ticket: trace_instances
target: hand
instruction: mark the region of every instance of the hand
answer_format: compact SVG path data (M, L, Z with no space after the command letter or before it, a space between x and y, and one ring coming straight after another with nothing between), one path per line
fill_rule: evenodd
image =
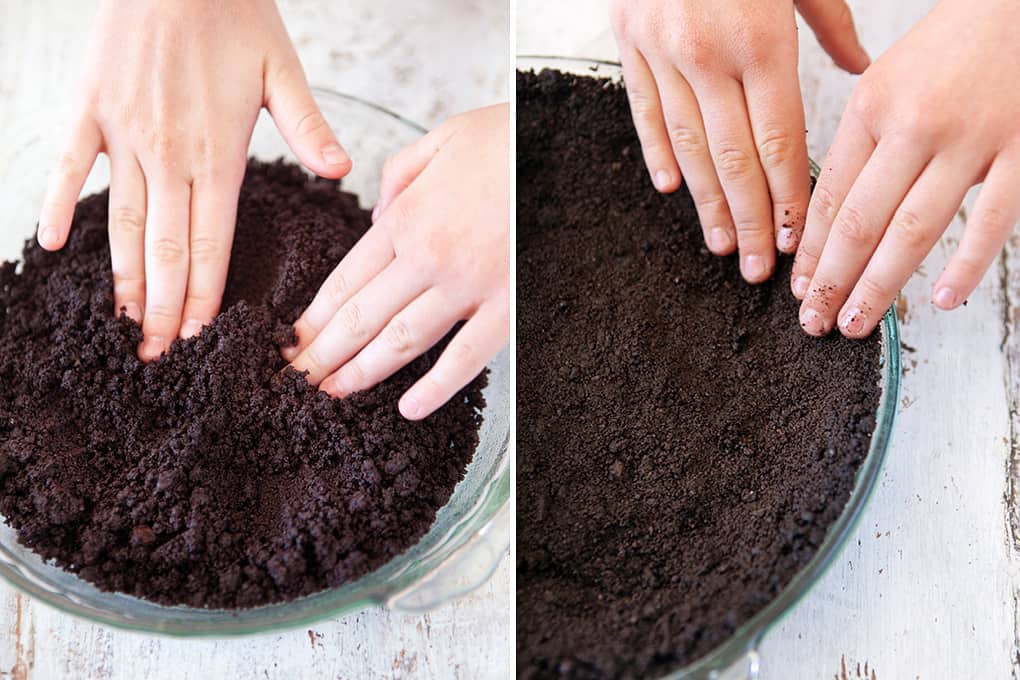
M933 288L933 301L939 308L952 309L961 304L974 289L1003 246L1020 214L1020 92L1015 85L1020 69L1020 47L1013 29L1020 17L1020 6L1011 0L991 0L977 4L956 0L945 0L866 72L851 97L811 200L806 229L793 268L791 287L802 303L799 322L808 333L822 336L837 325L845 336L857 338L870 334L897 294L946 229L971 186L985 182L960 245Z
M611 0L612 21L635 125L643 148L646 165L657 190L668 193L680 188L682 170L698 211L707 246L714 254L727 255L739 247L742 276L752 284L766 280L775 268L775 249L791 254L797 245L808 203L810 186L804 117L797 70L798 48L793 0L765 3L755 0ZM870 61L857 39L849 9L842 0L800 0L796 7L840 67L859 74Z
M398 406L404 417L414 420L426 417L472 380L509 341L510 307L509 106L499 105L455 116L389 160L383 170L379 201L373 213L373 226L336 267L295 325L299 344L281 352L296 370L308 372L307 380L332 395L341 397L372 387L439 342L459 320L467 320L428 373L403 395Z
M178 335L186 338L199 332L218 312L225 284L248 145L260 107L265 105L298 158L315 173L336 179L350 171L351 161L336 140L311 95L300 63L271 0L179 0L175 2L108 0L101 4L85 73L84 93L67 145L49 185L39 222L38 241L44 249L59 250L68 238L76 202L97 155L104 151L110 158L109 228L115 307L142 325L144 339L138 350L142 360L157 359Z

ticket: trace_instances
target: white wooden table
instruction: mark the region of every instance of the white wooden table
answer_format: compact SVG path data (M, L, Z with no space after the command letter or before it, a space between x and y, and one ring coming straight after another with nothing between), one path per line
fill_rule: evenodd
M373 610L286 633L230 640L186 641L126 633L86 623L45 607L0 583L0 680L107 679L140 680L151 678L182 680L257 678L294 680L304 678L506 678L512 663L511 560L506 558L489 583L475 593L420 617ZM311 82L378 102L430 128L456 112L507 99L509 41L507 4L488 0L446 0L440 3L411 3L398 0L346 0L342 2L283 0L280 8ZM3 0L0 4L0 163L13 131L41 125L39 114L69 107L95 3L76 0ZM41 163L56 156L61 136L58 130L39 129Z
M1020 383L1020 240L1016 239L966 307L951 313L937 312L929 302L931 287L959 239L966 221L966 208L905 290L898 309L904 341L917 351L903 355L906 371L893 445L876 491L856 534L826 577L767 638L762 649L762 678L769 680L831 679L924 680L1020 678L1020 547L1015 486L1020 468L1020 423L1017 394ZM616 48L607 29L605 0L518 1L518 52L616 59ZM801 73L812 157L823 157L856 80L837 70L804 27L801 31ZM932 0L851 1L863 41L873 57L886 49L933 6ZM974 191L965 205L972 206Z

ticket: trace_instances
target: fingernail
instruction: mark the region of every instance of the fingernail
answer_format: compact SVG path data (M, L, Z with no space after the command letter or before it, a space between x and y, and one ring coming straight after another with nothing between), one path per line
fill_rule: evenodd
M49 226L41 226L38 235L39 244L45 247L51 247L55 245L56 237L56 228Z
M726 252L733 243L728 231L720 227L715 227L710 230L709 235L709 244L712 251L719 254Z
M290 362L294 360L298 355L299 351L297 346L289 346L281 348L281 355L286 361Z
M751 255L744 258L744 262L743 271L745 278L751 281L758 281L765 275L765 263L761 256Z
M342 165L350 161L348 154L345 151L338 143L332 142L323 147L321 152L324 160L329 165Z
M200 320L194 319L188 319L183 325L181 331L181 337L186 339L198 335L201 331L204 325Z
M800 315L800 326L808 333L814 335L821 335L826 332L825 321L821 314L815 309L809 307L801 310Z
M939 288L934 295L934 303L941 308L946 310L954 308L959 298L953 289L944 286Z
M372 222L373 223L377 222L381 211L381 204L377 203L373 209L371 216Z
M802 300L806 296L810 283L810 279L806 276L801 275L796 278L792 287L795 296Z
M660 170L655 175L654 181L657 189L664 192L669 186L672 180L670 173L664 170Z
M419 418L422 411L420 402L412 394L405 394L403 398L400 400L399 409L402 414L406 418L412 420Z
M162 336L147 336L142 343L142 354L145 359L157 359L163 353L164 343Z
M864 330L865 318L863 313L858 307L853 307L847 311L840 323L840 328L846 333L853 335L858 335Z
M129 318L140 324L142 318L140 306L136 303L132 302L126 302L122 307L121 312Z
M790 252L796 247L796 235L793 229L787 227L783 227L778 231L777 238L777 246L780 251L785 252Z

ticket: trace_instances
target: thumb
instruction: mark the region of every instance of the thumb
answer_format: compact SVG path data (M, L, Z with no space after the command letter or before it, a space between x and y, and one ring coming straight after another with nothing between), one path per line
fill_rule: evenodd
M318 176L334 179L338 179L348 174L353 166L350 157L337 140L331 127L322 114L310 91L302 68L296 54L281 56L276 64L269 62L264 87L264 103L284 138L301 163Z
M859 41L850 8L843 0L797 0L796 5L805 22L811 27L823 49L831 56L837 66L850 73L861 74L870 64L870 58Z
M373 213L373 221L376 221L388 205L414 181L424 170L441 148L455 132L449 120L386 160L381 173L379 197Z

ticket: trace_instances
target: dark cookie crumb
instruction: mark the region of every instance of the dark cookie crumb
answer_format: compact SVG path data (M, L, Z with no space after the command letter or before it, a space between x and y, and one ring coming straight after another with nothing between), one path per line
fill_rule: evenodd
M338 401L314 389L279 357L279 344L295 342L292 324L334 266L369 227L369 217L352 194L339 192L336 183L310 179L293 164L250 162L243 186L223 311L197 338L177 342L159 362L144 365L135 357L141 329L127 317L114 318L107 227L107 193L92 196L79 203L68 247L51 254L28 241L21 271L11 261L0 266L0 511L25 545L105 590L119 591L169 605L239 608L289 600L354 580L408 549L425 533L463 475L477 445L484 376L478 378L436 414L416 424L402 418L395 407L399 397L435 360L444 342L376 388Z
M787 289L792 258L781 257L773 278L753 287L740 280L737 257L714 257L704 249L696 213L686 188L666 197L651 189L622 88L603 81L548 72L518 74L518 457L517 674L523 678L658 677L709 653L774 598L816 552L828 528L842 511L870 442L879 395L879 338L851 342L836 334L820 339L805 336L796 323L799 304Z

